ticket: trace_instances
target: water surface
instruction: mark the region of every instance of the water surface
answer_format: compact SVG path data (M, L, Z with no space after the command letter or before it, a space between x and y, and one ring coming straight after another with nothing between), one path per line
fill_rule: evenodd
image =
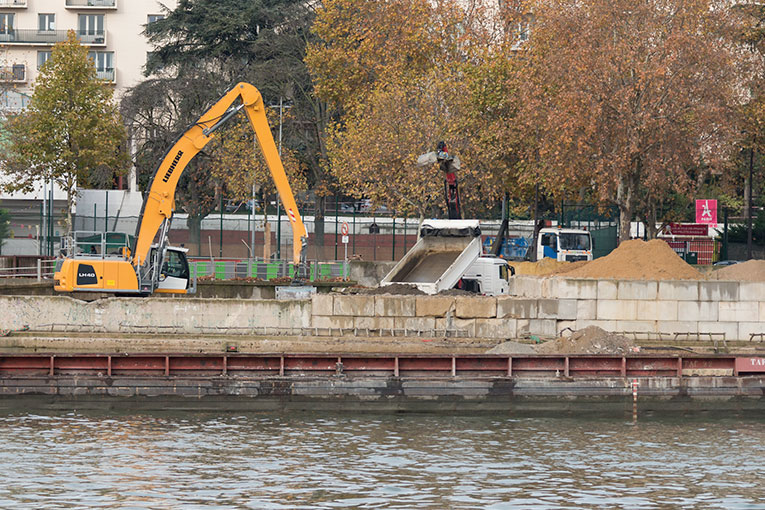
M145 413L137 414L63 413L0 413L0 509L116 508L135 509L207 509L240 508L267 509L350 508L391 509L431 508L530 509L618 508L684 508L765 509L765 426L759 419L732 417L650 417L635 424L623 419L561 418L515 418L504 416L431 415L273 414L221 415L201 413Z

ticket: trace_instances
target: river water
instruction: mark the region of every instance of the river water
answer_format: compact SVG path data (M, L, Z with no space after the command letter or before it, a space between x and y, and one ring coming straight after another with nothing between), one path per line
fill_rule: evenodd
M39 413L7 412L0 414L0 509L120 508L128 509L289 509L308 508L433 509L684 508L765 509L765 425L760 417L654 416L632 421L620 418L532 417L395 414L388 415L324 413L221 415L198 413Z

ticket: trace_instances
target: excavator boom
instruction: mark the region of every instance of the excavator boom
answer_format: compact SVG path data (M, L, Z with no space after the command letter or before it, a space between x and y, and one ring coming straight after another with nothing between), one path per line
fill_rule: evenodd
M304 252L307 240L307 232L302 220L266 118L265 107L261 94L254 86L246 83L238 83L220 99L186 131L166 154L156 171L145 199L136 232L136 242L133 252L132 264L137 267L145 264L155 237L163 223L169 221L173 214L175 194L180 177L188 164L206 145L214 136L214 132L238 111L243 109L253 129L274 182L282 204L288 216L293 232L293 260L296 266L304 262ZM242 100L240 105L232 106L237 100Z

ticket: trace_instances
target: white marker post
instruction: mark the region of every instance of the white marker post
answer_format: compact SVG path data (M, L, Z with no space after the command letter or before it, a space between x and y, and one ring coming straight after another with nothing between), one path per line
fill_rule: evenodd
M349 227L348 222L344 221L341 228L342 240L343 245L344 243L344 253L343 276L344 280L348 280L348 272L347 268L348 260L347 251L349 239Z

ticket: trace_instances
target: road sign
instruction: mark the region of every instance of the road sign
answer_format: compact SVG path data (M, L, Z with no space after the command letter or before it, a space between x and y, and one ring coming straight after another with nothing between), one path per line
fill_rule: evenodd
M349 232L349 227L348 223L344 221L341 227L341 234L344 236L348 236ZM344 241L342 242L346 242L348 241Z
M717 224L717 200L697 199L696 202L696 223L711 224Z
M348 244L349 240L349 236L347 235L343 235L341 239L343 244Z

